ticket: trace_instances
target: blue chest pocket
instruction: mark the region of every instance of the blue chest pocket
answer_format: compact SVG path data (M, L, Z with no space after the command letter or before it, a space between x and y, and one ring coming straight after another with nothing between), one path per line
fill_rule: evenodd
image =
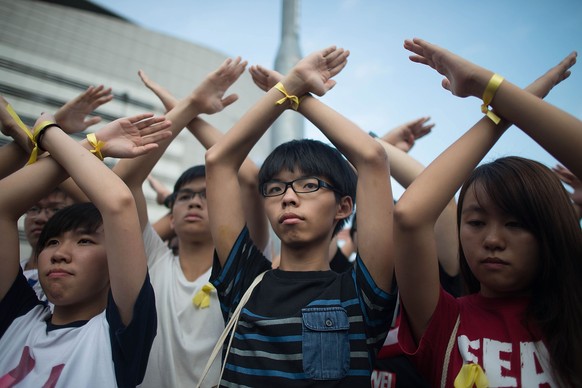
M349 323L347 312L341 307L314 307L302 309L303 331L302 335L303 341L303 368L308 378L320 380L337 379L343 378L349 370L350 358L349 339L348 335Z

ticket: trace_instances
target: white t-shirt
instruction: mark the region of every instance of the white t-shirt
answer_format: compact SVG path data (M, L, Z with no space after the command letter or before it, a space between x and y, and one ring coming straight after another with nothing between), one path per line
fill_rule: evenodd
M132 322L125 328L110 294L107 308L99 314L87 321L77 321L61 326L53 325L47 321L51 315L50 309L45 305L39 303L23 275L19 274L11 288L0 304L0 387L117 387L118 380L123 387L134 386L141 379L155 330L154 293L147 278L137 299Z
M150 278L155 292L158 317L158 331L152 347L144 380L141 386L154 388L165 387L191 387L196 385L215 345L224 328L224 323L216 290L210 293L210 306L206 308L198 308L192 302L194 295L209 281L211 269L192 282L186 279L180 267L179 260L159 237L149 223L143 233L143 237L147 255ZM220 357L217 357L202 386L207 387L216 385L220 372Z

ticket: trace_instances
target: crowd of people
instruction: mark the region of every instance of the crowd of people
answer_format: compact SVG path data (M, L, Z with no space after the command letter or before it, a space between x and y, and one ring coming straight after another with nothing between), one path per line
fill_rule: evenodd
M424 64L445 77L441 84L455 96L481 98L483 117L425 168L408 153L416 141L429 134L434 126L426 116L403 124L380 136L364 130L319 99L336 85L334 77L346 68L349 51L333 46L309 54L285 74L256 65L248 68L254 83L266 93L229 130L221 131L198 116L219 113L239 98L227 92L248 67L241 58L229 58L180 101L140 70L141 81L158 97L167 111L162 117L147 113L112 121L78 143L69 134L83 132L100 121L89 114L112 99L111 88L91 87L53 114L43 112L32 129L27 127L7 101L0 96L0 130L12 140L0 150L0 387L136 387L288 386L301 387L571 387L582 386L582 250L580 223L582 203L581 120L542 100L553 88L569 76L577 53L568 56L525 89L434 44L417 38L403 42L412 62ZM259 167L248 157L250 150L286 109L302 115L323 133L332 145L309 139L297 139L277 146ZM205 163L185 170L170 191L150 174L170 144L185 127L206 148ZM508 156L482 165L482 160L511 124L518 127L562 163L552 168L522 157ZM149 220L143 186L146 181L155 189L158 203L169 211L159 220ZM20 257L18 223L21 216L32 255ZM391 176L406 189L400 198L392 197ZM278 254L272 251L271 231L281 243ZM120 159L111 169L102 162L106 156Z

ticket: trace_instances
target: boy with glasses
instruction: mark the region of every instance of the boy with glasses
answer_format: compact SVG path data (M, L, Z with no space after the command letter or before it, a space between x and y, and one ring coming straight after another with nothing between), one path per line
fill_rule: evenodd
M259 173L259 182L265 211L273 229L281 241L280 268L268 271L257 285L241 312L225 362L221 386L369 386L373 360L385 338L396 299L391 295L393 266L392 213L390 174L386 153L378 143L354 124L313 97L309 93L321 96L336 84L331 78L340 72L346 64L349 52L331 47L312 54L302 60L253 107L235 125L206 155L208 207L211 230L216 250L211 280L218 291L224 317L228 319L257 275L269 270L271 265L254 243L245 224L244 203L241 199L237 171L250 150L275 120L288 107L292 107L316 125L338 149L315 140L295 140L278 146L264 162ZM359 253L353 269L342 274L331 271L329 265L329 243L352 214L357 191L358 199L358 226L361 232ZM357 169L357 175L343 156Z

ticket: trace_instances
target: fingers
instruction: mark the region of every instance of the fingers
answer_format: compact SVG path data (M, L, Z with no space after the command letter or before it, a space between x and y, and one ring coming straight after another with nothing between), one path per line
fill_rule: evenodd
M151 118L141 121L135 124L136 128L141 132L141 136L157 131L167 128L172 124L169 120L166 120L164 116L156 116Z
M87 128L101 122L102 118L98 116L94 116L84 121L83 123L85 127L86 128Z
M142 145L155 144L156 144L170 137L171 137L172 134L170 130L165 130L165 129L146 135L147 136L142 136Z
M155 143L149 143L142 146L140 146L136 147L131 150L131 156L132 158L140 156L146 154L151 151L157 148L159 144Z
M230 105L239 99L237 94L232 94L226 97L221 100L224 108Z
M329 47L328 47L324 49L320 52L323 57L326 57L331 54L336 50L336 46L334 45Z
M266 91L268 90L268 80L267 82L268 77L267 73L263 69L256 65L249 67L249 72L253 80L253 81L261 90Z
M337 55L334 56L328 63L328 68L329 66L331 76L337 75L347 64L347 59L350 53L348 50L340 49L336 50Z
M133 124L137 123L148 118L150 118L154 116L154 114L150 112L148 112L139 114L129 117L125 118L128 120Z
M145 86L149 88L150 82L151 82L149 78L146 74L142 69L139 69L138 71L138 75Z

